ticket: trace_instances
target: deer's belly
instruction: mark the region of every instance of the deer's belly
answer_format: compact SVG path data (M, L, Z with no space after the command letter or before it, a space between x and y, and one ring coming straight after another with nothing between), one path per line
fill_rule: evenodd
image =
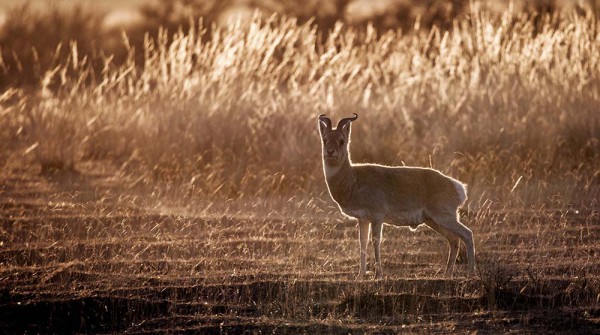
M424 223L425 217L423 210L403 211L392 212L384 215L381 213L370 213L364 209L354 208L346 208L340 207L341 211L346 215L358 219L364 220L383 219L385 223L396 226L410 226L411 228L415 228L419 225Z
M363 209L349 208L343 208L342 206L341 210L345 215L358 219L365 219L363 220L369 219L367 211Z
M386 217L385 220L386 223L397 226L406 226L415 227L423 223L424 223L425 219L424 214L422 210L416 210L412 211L406 211L389 213Z

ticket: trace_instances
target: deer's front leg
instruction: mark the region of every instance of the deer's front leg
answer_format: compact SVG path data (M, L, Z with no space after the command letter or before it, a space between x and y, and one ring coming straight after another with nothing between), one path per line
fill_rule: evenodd
M360 255L360 267L359 274L357 279L362 279L366 274L366 266L367 250L367 246L369 238L369 221L361 219L359 219L359 233Z

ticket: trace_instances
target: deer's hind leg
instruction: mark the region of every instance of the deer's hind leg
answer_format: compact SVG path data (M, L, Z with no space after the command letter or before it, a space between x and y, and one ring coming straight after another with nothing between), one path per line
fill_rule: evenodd
M459 221L457 209L450 212L446 211L436 212L430 212L426 214L438 225L459 237L464 242L466 247L469 271L469 275L473 275L475 271L475 252L473 234L471 230Z
M447 239L449 248L448 257L446 267L445 275L451 277L453 274L454 267L459 248L460 239L458 236L447 229L441 226L431 219L428 218L425 222L427 225Z

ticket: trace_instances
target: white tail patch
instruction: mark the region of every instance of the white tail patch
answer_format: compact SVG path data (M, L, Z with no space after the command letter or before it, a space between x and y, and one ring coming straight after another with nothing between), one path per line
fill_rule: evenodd
M460 202L462 204L466 201L467 197L466 192L466 184L464 184L454 179L451 179L457 191L459 196Z

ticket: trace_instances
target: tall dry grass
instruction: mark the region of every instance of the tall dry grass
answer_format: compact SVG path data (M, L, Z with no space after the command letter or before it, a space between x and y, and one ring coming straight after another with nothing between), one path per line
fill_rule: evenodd
M600 179L600 114L598 110L600 79L600 32L595 15L572 12L534 16L509 11L500 16L483 11L475 11L445 32L437 28L379 33L369 25L364 31L338 23L324 41L313 25L282 17L256 18L247 29L238 26L210 30L209 38L201 20L188 31L160 32L156 38L146 37L143 50L127 47L128 61L119 65L106 56L100 76L93 70L89 60L73 42L54 68L44 73L40 88L32 92L16 88L5 91L1 98L1 161L7 170L25 161L41 166L42 170L77 168L79 163L90 160L111 160L137 184L162 183L174 195L213 199L256 199L325 198L316 121L317 114L326 113L335 118L357 112L360 116L353 129L352 158L356 162L373 161L388 164L433 166L469 184L471 208L590 208L598 206ZM135 57L143 53L144 66L136 66Z

